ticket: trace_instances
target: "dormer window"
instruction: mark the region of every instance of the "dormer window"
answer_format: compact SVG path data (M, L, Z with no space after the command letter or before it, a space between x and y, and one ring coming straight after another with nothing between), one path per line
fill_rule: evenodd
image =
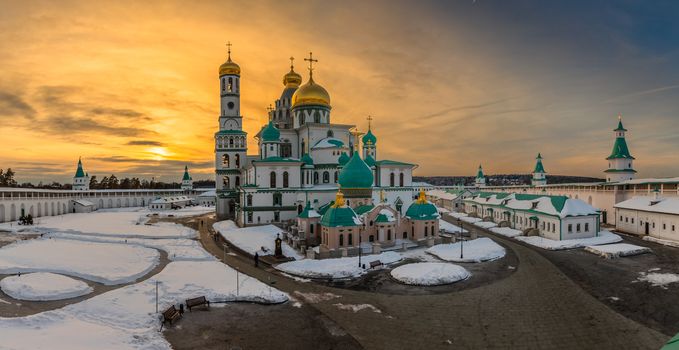
M537 209L538 204L537 200L536 202L532 202L532 208L530 208L534 210Z

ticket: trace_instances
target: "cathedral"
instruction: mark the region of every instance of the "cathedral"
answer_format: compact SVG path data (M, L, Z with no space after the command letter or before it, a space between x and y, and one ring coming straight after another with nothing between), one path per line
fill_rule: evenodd
M354 125L332 123L331 97L327 90L313 78L316 61L311 52L305 60L308 64L309 79L304 83L301 75L295 71L292 57L289 71L282 77L283 88L280 96L268 110L268 121L254 137L257 143L258 155L247 155L248 135L243 129L243 119L240 109L241 67L232 60L230 46L227 59L219 68L220 107L219 130L215 134L216 208L219 219L233 219L240 226L280 223L294 223L299 216L310 211L320 212L337 206L337 197L341 196L342 207L362 210L366 214L373 208L390 208L396 217L406 216L406 211L414 201L418 191L412 185L412 174L415 164L379 158L378 142L369 117L367 131L361 134Z

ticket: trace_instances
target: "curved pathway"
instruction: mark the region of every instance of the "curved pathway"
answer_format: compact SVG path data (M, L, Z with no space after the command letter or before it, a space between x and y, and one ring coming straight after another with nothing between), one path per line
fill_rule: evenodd
M300 283L282 276L273 268L254 268L250 259L241 256L223 255L223 248L208 237L206 225L200 228L202 242L206 249L233 267L264 282L276 280L275 286L326 315L354 337L363 347L371 349L398 348L494 348L549 349L580 348L615 349L657 349L667 340L667 336L631 320L615 312L588 294L566 276L548 260L531 249L507 240L502 240L519 258L518 270L510 276L495 283L448 294L424 295L392 295L355 291L328 287L313 283ZM361 311L353 312L350 307L369 303Z

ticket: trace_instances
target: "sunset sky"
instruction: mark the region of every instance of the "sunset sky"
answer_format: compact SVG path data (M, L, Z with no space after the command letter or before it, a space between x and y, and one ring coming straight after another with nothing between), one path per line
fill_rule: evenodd
M225 42L232 42L232 57L242 68L241 99L245 128L249 135L250 153L257 153L254 136L266 119L266 107L280 96L291 55L297 58L296 70L306 79L309 75L300 60L311 50L319 60L313 77L332 94L332 121L367 127L366 115L373 115L379 158L401 160L420 164L414 175L473 175L480 162L488 174L531 172L537 152L543 153L545 168L550 174L603 176L619 112L628 130L628 142L640 177L679 176L679 1L542 1L474 0L430 2L422 1L233 1L140 2L112 1L0 1L0 168L13 167L19 181L71 181L79 155L91 175L137 176L178 182L187 163L196 179L213 178L213 139L219 111L218 67L226 58Z

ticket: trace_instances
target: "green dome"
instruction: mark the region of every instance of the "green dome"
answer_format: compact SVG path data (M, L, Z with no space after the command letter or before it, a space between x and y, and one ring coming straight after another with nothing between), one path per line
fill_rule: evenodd
M328 208L321 218L320 222L322 226L329 227L361 226L361 222L358 216L353 209L346 205L342 192L338 192L334 204Z
M269 123L263 130L261 134L262 138L264 142L278 142L280 139L280 131L274 126L272 121L269 121Z
M413 220L433 220L438 219L440 215L435 205L427 201L424 192L425 191L421 191L418 199L412 203L409 207L406 212L406 216Z
M370 128L367 133L363 136L362 141L364 145L375 145L377 141L376 137L375 136L371 131Z
M365 163L370 167L374 167L376 162L374 158L372 156L368 155L365 159Z
M373 181L373 173L369 166L359 157L358 152L355 152L351 158L341 170L339 176L339 183L342 188L371 188Z
M349 160L350 160L349 157L346 152L342 152L338 160L339 165L343 166L346 165Z
M305 163L305 165L314 165L313 160L308 153L306 153L302 156L301 161Z

